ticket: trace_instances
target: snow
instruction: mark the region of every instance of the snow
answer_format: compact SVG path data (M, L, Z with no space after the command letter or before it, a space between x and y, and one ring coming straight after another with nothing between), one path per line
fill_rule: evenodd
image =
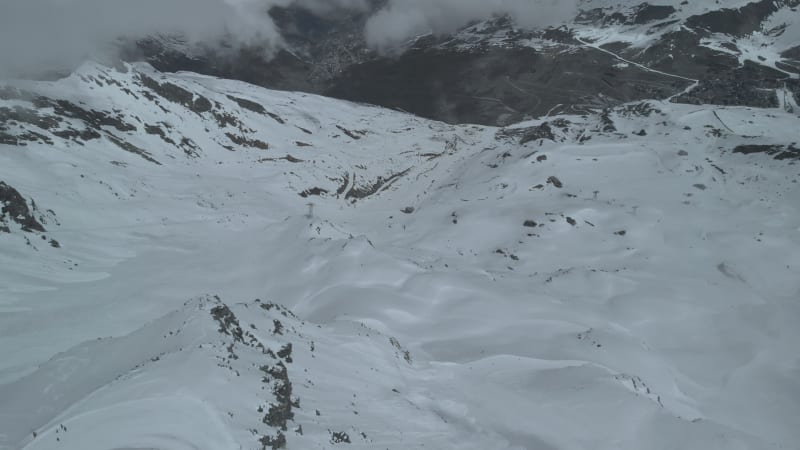
M450 126L397 112L298 93L272 92L242 83L189 74L161 75L147 65L129 66L127 73L90 64L68 79L53 83L18 82L19 87L101 110L116 110L137 132L104 129L148 152L161 166L116 147L105 137L81 145L53 136L54 145L0 146L1 179L58 216L44 234L61 242L60 250L16 229L0 237L0 449L262 448L257 439L277 433L257 410L275 402L260 366L283 361L299 402L285 432L288 448L334 448L334 433L346 432L353 448L675 449L797 448L800 411L800 330L800 193L798 164L764 155L731 153L741 144L790 144L796 141L797 115L784 111L650 102L650 115L622 106L611 111L616 131L603 132L600 115L550 117L500 129L470 125ZM241 126L219 125L209 113L196 113L163 99L147 101L137 74L169 82L212 101L241 121ZM275 352L292 342L292 363L222 333L211 311L226 304L254 339ZM141 126L166 121L172 140L191 137L200 156L190 157ZM549 121L556 141L534 140L522 146L513 133ZM400 175L366 198L345 197L344 192ZM269 143L269 150L230 143L228 132ZM258 103L281 120L240 107L229 95ZM298 196L314 186L329 191L325 196ZM277 307L266 310L263 301L285 305L297 318ZM274 333L274 319L283 322L284 334Z

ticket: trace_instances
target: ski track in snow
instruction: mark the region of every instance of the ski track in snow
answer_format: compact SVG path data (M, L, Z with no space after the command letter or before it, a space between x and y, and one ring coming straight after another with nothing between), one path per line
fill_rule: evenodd
M741 144L789 144L796 141L797 117L782 110L693 106L651 101L648 115L621 106L610 113L616 130L604 132L600 115L549 117L504 129L446 125L387 110L296 93L282 93L191 74L162 75L145 65L130 66L128 74L89 64L71 78L55 83L24 83L24 88L102 109L118 108L131 124L169 122L173 138L192 137L201 153L192 159L154 134L116 133L162 162L160 167L101 138L81 145L60 140L54 145L0 146L1 179L58 216L59 226L49 222L45 235L62 243L58 250L17 230L0 236L0 449L261 448L257 438L276 431L261 420L272 399L260 368L271 357L219 330L210 311L224 301L253 338L276 352L291 341L293 362L282 356L299 403L285 433L289 448L333 448L339 432L347 433L351 448L682 449L791 449L800 441L794 418L800 417L800 330L800 194L798 165L762 154L731 153ZM137 73L173 83L235 112L243 126L219 126L206 116L167 102L132 101L119 85L92 81L108 78L138 94ZM537 139L520 146L518 136L545 120L549 121L555 140ZM228 144L227 131L269 143L268 150ZM281 120L238 107L226 94L257 102ZM388 182L364 198L344 197L355 188L366 189L378 179ZM297 317L260 307L255 298L287 306ZM297 195L314 187L328 191L322 197ZM286 331L274 333L276 319Z

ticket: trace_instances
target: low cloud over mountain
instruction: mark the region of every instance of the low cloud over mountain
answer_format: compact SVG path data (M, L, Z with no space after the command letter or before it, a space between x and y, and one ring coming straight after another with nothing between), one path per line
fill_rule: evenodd
M470 22L499 14L509 14L523 26L539 26L571 17L576 9L575 1L534 0L315 0L9 0L0 4L0 58L3 75L70 68L86 59L104 59L114 55L116 42L122 39L136 39L155 34L179 34L190 44L216 45L222 40L232 49L255 43L268 54L281 46L282 39L268 12L275 7L298 6L319 14L327 14L337 10L362 11L376 11L367 23L365 33L369 45L380 50L387 50L418 34L450 32Z

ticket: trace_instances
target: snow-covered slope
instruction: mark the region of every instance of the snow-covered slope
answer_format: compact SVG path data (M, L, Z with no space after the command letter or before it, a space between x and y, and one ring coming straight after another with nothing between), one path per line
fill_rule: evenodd
M798 438L800 279L800 181L797 108L789 94L780 109L642 102L581 115L551 117L503 128L447 125L388 110L297 93L281 93L189 73L164 75L143 64L112 69L88 64L70 78L52 83L14 82L0 89L0 200L0 449L166 448L281 448L308 448L741 449L795 448Z

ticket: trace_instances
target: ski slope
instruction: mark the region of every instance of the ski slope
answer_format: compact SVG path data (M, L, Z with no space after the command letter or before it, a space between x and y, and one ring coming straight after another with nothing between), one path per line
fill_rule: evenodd
M189 73L163 75L145 64L113 69L89 63L69 78L55 82L8 82L0 97L7 143L0 145L0 180L18 191L47 231L26 231L11 217L3 217L10 231L0 236L0 449L209 449L313 448L636 449L793 449L800 438L795 421L800 415L800 328L800 174L796 111L645 102L580 116L549 117L504 128L441 124L398 112L298 93L277 92Z

